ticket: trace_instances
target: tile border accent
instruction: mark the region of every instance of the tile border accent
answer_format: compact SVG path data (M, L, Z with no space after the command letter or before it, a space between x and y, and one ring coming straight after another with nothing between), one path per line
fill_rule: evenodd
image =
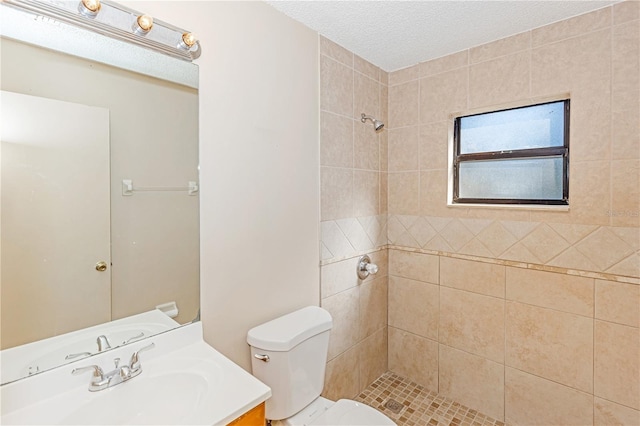
M370 254L375 253L389 249L389 245L385 245L373 249L367 250L358 251L351 254L340 257L333 258L322 260L320 261L319 266L321 267L332 264L359 257L366 254Z
M635 277L575 268L570 268L558 266L512 260L458 253L442 250L438 250L412 247L390 243L383 244L367 249L357 250L352 246L339 256L329 256L319 261L319 266L323 266L362 256L363 255L378 252L383 250L392 249L453 258L512 267L558 273L563 273L569 275L584 277L631 284L640 285L640 277ZM349 239L344 236L345 243Z
M455 254L461 258L489 262L496 261L500 264L625 282L640 283L640 230L636 227L623 227L531 221L518 221L474 218L401 215L390 214L386 222L387 236L389 246L421 250L425 253L445 256Z
M640 285L640 269L634 274L634 262L640 263L640 230L633 227L623 227L485 219L382 214L372 216L324 221L320 223L321 239L321 266L390 248L494 264L531 269ZM592 259L600 258L603 250L607 252L606 259L596 262Z
M566 268L544 265L483 257L440 251L424 249L419 249L389 244L385 248L439 256L460 259L492 264L542 271L558 273L563 273L569 275L631 284L640 285L640 278L631 277L590 271Z

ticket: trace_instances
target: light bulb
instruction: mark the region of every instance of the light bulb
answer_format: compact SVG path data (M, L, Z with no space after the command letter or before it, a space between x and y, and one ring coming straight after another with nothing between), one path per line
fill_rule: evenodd
M182 36L182 41L187 48L191 48L196 42L197 40L196 36L192 33L184 33Z
M84 15L90 17L95 17L99 12L101 7L100 0L81 0L78 6L79 12Z
M153 25L153 18L150 16L146 15L142 15L137 18L137 24L140 30L145 33L149 32L152 29Z
M82 0L82 5L90 11L95 13L96 12L100 9L101 5L100 4L100 0Z

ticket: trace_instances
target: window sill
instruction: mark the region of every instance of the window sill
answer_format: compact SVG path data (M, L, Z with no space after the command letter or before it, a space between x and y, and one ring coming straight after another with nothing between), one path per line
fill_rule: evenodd
M448 208L478 208L506 210L527 210L544 211L563 212L567 212L570 210L570 206L566 205L547 205L525 204L515 205L517 204L477 204L475 203L471 204L457 203L455 204L450 202L446 204Z

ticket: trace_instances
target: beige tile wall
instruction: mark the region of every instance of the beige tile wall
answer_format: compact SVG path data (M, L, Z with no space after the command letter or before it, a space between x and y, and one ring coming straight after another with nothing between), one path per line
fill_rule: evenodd
M321 269L321 306L329 312L333 319L333 326L330 337L325 385L323 396L333 400L355 397L379 376L388 370L387 356L388 266L387 249L371 252L370 257L380 268L376 275L370 275L366 280L359 280L356 273L357 257L323 265Z
M360 123L360 113L367 113L387 123L387 73L327 39L320 37L321 97L321 254L323 261L321 267L321 305L330 312L333 318L324 391L323 395L331 399L352 398L387 370L387 295L388 291L386 219L387 191L387 133L375 133L371 123ZM363 281L357 279L356 268L359 256L368 252L380 268L378 273Z
M435 255L392 248L389 252L389 369L475 409L511 424L612 424L609 419L637 419L631 425L638 424L640 417L640 286L636 285L451 257L447 255Z
M375 133L370 122L361 123L360 118L361 113L373 116L388 124L388 74L349 51L325 38L320 36L321 132L321 259L328 261L335 261L366 253L387 244L386 226L387 214L387 156L388 132Z
M389 369L507 423L539 425L640 424L640 2L626 2L389 74L388 218L386 224L389 247L388 352ZM559 211L447 207L447 150L451 115L476 108L497 107L567 93L571 96L571 128L570 211Z
M516 424L640 424L640 165L640 20L638 2L624 3L387 74L327 40L321 39L321 105L322 113L321 194L322 304L335 318L324 394L330 398L351 397L386 368L499 419ZM447 207L447 155L450 115L476 108L494 107L569 93L571 98L571 195L569 212ZM357 256L372 251L378 264L388 263L388 269L363 284L353 277ZM359 108L367 108L387 123L386 131L378 135L378 152L369 151L376 137L358 122ZM374 105L377 75L378 110ZM378 322L387 310L387 323Z
M381 151L386 149L386 132L376 133L370 123L360 123L360 113L366 113L386 122L387 118L386 97L386 73L322 36L320 41L321 117L321 221L333 221L341 219L374 216L386 213L386 200L380 197L380 180L386 180L386 176L382 175L381 160Z
M638 2L626 2L391 73L389 77L388 242L394 245L635 277L640 277L640 67L640 24L638 18ZM479 108L500 108L519 102L530 102L546 97L567 95L571 97L570 148L570 210L564 211L447 207L447 151L452 115Z

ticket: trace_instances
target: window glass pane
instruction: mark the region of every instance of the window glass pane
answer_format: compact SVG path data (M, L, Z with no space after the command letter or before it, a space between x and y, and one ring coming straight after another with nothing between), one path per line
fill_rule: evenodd
M525 159L512 159L485 161L467 161L459 163L459 198L512 199L561 200L563 196L563 156L541 158Z
M460 154L497 151L564 146L564 101L470 116L460 118Z

